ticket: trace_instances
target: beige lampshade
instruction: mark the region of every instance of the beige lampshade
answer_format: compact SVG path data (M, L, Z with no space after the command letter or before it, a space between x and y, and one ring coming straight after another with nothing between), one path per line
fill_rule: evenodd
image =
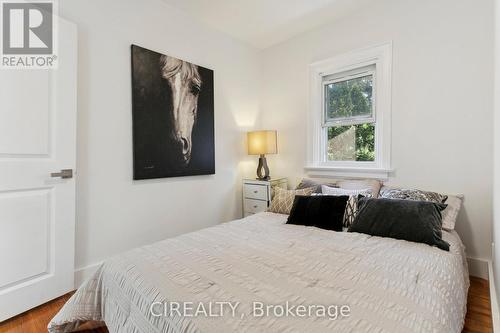
M255 131L247 133L248 145L248 154L250 155L277 154L277 132L274 130L266 130L262 131Z

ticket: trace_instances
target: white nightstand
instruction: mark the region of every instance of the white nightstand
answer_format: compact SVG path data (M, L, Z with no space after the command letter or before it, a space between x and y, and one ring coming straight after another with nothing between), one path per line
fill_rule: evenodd
M274 194L273 189L277 186L286 189L288 185L287 178L274 178L266 181L253 179L243 179L243 213L244 217L257 213L266 211L270 204Z

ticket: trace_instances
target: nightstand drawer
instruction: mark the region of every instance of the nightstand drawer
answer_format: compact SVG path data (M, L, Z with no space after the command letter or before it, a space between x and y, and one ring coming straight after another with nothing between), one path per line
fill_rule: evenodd
M256 213L263 212L267 210L267 201L257 200L245 198L244 201L244 211L247 212L252 213Z
M243 188L244 196L244 198L263 200L267 201L268 199L268 186L249 184L245 184Z
M276 187L287 189L287 179L282 177L283 178L277 178L266 180L260 180L252 178L243 179L242 190L243 216L246 217L253 214L267 211L267 208L271 205L272 194Z

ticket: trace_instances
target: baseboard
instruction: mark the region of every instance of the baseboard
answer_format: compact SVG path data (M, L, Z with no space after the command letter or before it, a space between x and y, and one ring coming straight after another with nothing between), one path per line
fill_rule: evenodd
M81 268L76 269L74 275L74 279L75 289L79 288L83 283L84 282L92 276L102 263L103 262L99 262L99 263L92 264Z
M492 316L493 328L493 332L500 333L500 313L497 296L495 284L493 265L491 259L488 263L489 283L490 300Z
M468 268L469 270L469 275L487 280L489 279L488 262L488 260L487 260L476 258L467 257Z

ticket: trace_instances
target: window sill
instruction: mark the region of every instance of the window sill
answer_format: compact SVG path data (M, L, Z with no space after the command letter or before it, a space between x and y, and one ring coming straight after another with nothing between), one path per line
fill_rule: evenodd
M388 179L390 174L394 171L393 169L383 168L359 167L343 167L333 166L309 165L304 167L304 168L309 176L331 177L342 178L346 178L350 177L355 178L363 178L384 179Z

